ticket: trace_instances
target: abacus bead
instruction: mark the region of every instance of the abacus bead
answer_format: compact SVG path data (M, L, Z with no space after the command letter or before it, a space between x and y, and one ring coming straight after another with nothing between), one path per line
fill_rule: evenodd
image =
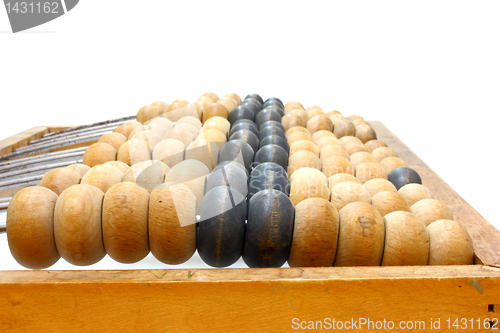
M268 126L268 127L261 129L259 133L259 139L261 140L268 136L272 135L276 135L281 137L286 140L286 136L284 132L281 128L274 126Z
M397 157L397 153L391 148L387 147L380 147L372 151L372 154L376 162L378 163L384 159L391 156Z
M160 109L155 105L146 105L141 108L138 112L136 117L139 122L144 124L146 122L156 117L160 116Z
M338 173L328 178L328 185L330 190L336 185L341 183L344 182L354 182L360 184L361 184L359 180L357 178L350 174L346 173Z
M162 161L152 160L135 164L125 173L123 178L123 182L130 182L134 183L141 188L148 190L150 192L158 186L164 182L166 171L167 173L170 168L166 165Z
M91 167L110 161L115 161L117 158L117 151L114 147L107 143L103 142L99 142L91 145L87 148L83 156L83 164L87 165Z
M355 134L355 127L351 120L345 119L343 119L334 125L334 130L333 132L337 138L340 138L344 136L354 136Z
M202 110L202 122L203 124L209 119L213 117L218 116L228 120L229 112L223 105L215 103L214 103Z
M130 134L136 127L141 126L141 125L142 124L137 121L129 121L131 122L127 122L119 126L115 129L113 131L121 134L128 138Z
M279 172L283 174L287 179L289 178L284 168L278 164L273 162L265 162L258 164L251 172L250 177L255 177L257 176L261 173L268 171Z
M252 122L253 123L241 122L238 121L236 124L235 122L231 128L230 135L230 136L234 134L236 132L240 130L248 130L252 132L256 135L259 135L259 130L258 132L256 125Z
M90 167L86 165L78 163L75 163L65 167L65 169L70 170L77 173L80 177L80 178L84 176L87 171L90 170ZM118 163L123 164L123 163L116 161L112 161L108 162L105 162L109 164ZM125 165L127 168L129 167Z
M241 164L243 164L248 171L251 171L251 167L254 159L254 151L250 145L246 142L242 140L236 140L236 139L228 142L223 146L220 152L219 159L219 163L226 161L235 161Z
M45 174L38 185L49 189L58 195L59 195L67 188L73 185L80 183L81 179L80 175L75 172L65 168L57 168L51 170Z
M306 125L306 121L297 115L288 114L281 118L281 123L285 129L285 133L289 129L296 126L305 127Z
M288 154L283 148L279 146L274 144L270 144L263 147L259 149L255 155L254 162L260 163L267 162L273 162L278 164L284 168L287 168L288 162Z
M122 162L130 166L136 163L145 161L151 159L151 152L145 141L141 140L129 140L122 145L118 151L117 160Z
M262 110L258 103L259 102L246 100L240 105L248 108L253 112L254 116L254 117Z
M458 222L450 220L438 220L427 226L427 229L429 233L429 242L430 248L428 265L471 265L474 261L474 249L472 240L467 230Z
M200 221L198 229L197 242L198 253L204 262L213 267L226 267L236 262L241 256L245 231L246 207L246 203L243 196L237 191L226 186L221 186L214 188L205 194L203 198L200 215Z
M124 176L123 172L119 169L113 166L105 164L101 164L103 165L98 165L92 168L85 174L80 183L85 184L92 185L98 188L103 192L106 193L109 188L118 183L122 181Z
M243 259L249 267L281 267L286 261L290 251L291 244L294 225L294 207L290 199L281 191L271 189L261 191L256 194L250 199L247 226L246 228L243 252Z
M240 130L230 135L230 140L242 140L246 142L251 146L254 151L257 151L259 147L259 142L260 142L257 135L250 131L246 130Z
M371 126L367 124L362 124L357 126L356 127L355 134L357 138L358 138L364 143L378 138L375 132Z
M104 164L113 166L117 168L125 174L130 168L128 165L120 161L112 161L104 163ZM82 177L83 179L83 174ZM90 171L90 168L89 169Z
M218 95L216 93L212 92L206 92L201 95L202 96L204 96L210 98L213 102L217 102L219 99Z
M153 150L152 155L153 159L162 161L170 167L172 167L181 162L184 158L185 149L185 145L181 141L174 139L166 139L161 141L157 144Z
M387 147L387 145L383 142L379 140L371 140L365 143L365 145L369 148L370 152L372 152L376 149L380 147Z
M284 107L284 105L281 99L280 99L276 97L271 97L267 98L264 102L265 105L267 103L272 104L277 104L281 106L282 107Z
M321 162L318 156L312 152L306 150L302 150L295 153L289 157L289 162L288 173L290 177L298 169L306 167L315 168L319 170L321 169Z
M202 124L198 117L191 116L187 116L183 117L177 121L177 125L183 124L185 123L189 124L193 126L199 131L201 130L202 126ZM158 119L162 119L165 121L169 121L169 120L164 118L160 118ZM172 127L168 128L168 130L170 130L174 127L172 123Z
M239 119L247 119L253 121L255 116L253 112L248 108L244 106L237 106L236 108L232 109L229 115L228 119L231 124L233 124Z
M260 95L256 93L252 93L247 95L246 95L244 99L245 100L250 99L254 99L258 100L261 105L262 103L263 105L264 101Z
M287 153L288 155L290 149L288 143L284 138L277 135L269 135L262 139L259 144L259 148L263 148L262 147L270 144L274 144L279 146L283 148Z
M285 114L283 108L278 105L264 105L263 108L263 110L267 110L275 112L277 112L282 118Z
M422 184L422 181L418 173L414 170L410 168L406 167L398 167L390 172L388 176L388 180L393 183L398 190L402 187L408 184L413 183Z
M58 196L52 191L44 187L36 186L23 188L13 196L7 208L7 216L6 225L8 245L15 260L24 267L32 269L43 269L51 266L58 261L60 257L55 244L53 225L54 225L54 209Z
M262 130L269 126L278 127L284 132L285 132L285 130L283 126L280 122L272 120L271 120L264 122L259 128L259 130Z
M375 178L379 178L388 179L387 175L383 169L379 164L372 162L365 162L358 165L355 169L355 175L361 182L363 184L368 181Z
M248 188L248 201L257 193L263 190L268 189L272 189L280 191L289 196L290 186L286 173L279 171L265 170L261 172L255 173L251 176L249 181Z
M255 120L257 127L260 127L263 123L268 121L271 120L277 121L281 121L282 116L276 111L270 110L271 109L266 109L261 111L256 115Z
M376 178L368 181L363 184L363 185L368 191L372 197L377 194L381 192L388 191L397 192L397 190L393 184L387 180L385 179L380 178Z
M405 211L410 212L410 209L407 204L404 198L398 193L394 191L384 191L376 194L371 198L371 203L380 213L383 217L388 214L392 212L399 211Z
M106 143L110 145L117 151L121 145L127 141L127 138L123 135L117 132L110 132L102 135L97 141L99 143Z
M424 199L417 202L410 207L410 211L414 214L428 226L432 223L438 220L453 220L453 214L446 205L442 202L438 200L434 199Z
M331 188L331 202L338 211L348 204L354 202L363 202L370 203L370 195L368 191L360 184L355 182L348 181L342 182L336 185Z
M290 145L290 149L289 154L291 156L296 152L305 150L309 151L313 153L317 156L319 157L320 151L316 144L308 140L299 140L294 142Z
M205 185L204 193L208 192L212 189L216 187L223 186L228 186L238 191L244 197L246 197L248 192L247 179L248 181L245 171L233 164L230 164L213 171L208 175Z
M434 198L431 191L423 185L419 184L407 184L399 189L398 192L406 201L409 207L411 207L415 203L421 200L426 199L430 199Z
M245 166L238 162L234 161L222 161L224 162L220 162L212 171L218 170L229 165L233 166L233 165L241 169L245 174L247 179L249 178L249 173Z
M399 167L403 167L407 166L405 162L401 159L397 157L389 156L391 157L387 157L378 163L384 168L384 171L388 174L393 170Z

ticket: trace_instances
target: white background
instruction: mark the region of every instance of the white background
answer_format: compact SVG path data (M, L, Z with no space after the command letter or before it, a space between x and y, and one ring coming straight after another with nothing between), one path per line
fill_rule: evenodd
M172 101L180 97L194 102L203 92L214 91L220 96L233 91L243 96L256 91L264 98L275 95L284 101L297 100L306 105L317 104L326 111L337 109L346 115L357 113L369 120L380 120L489 221L499 228L498 209L499 200L498 139L500 99L500 2L496 1L201 1L166 1L82 0L72 11L60 18L22 33L12 35L5 10L0 7L0 140L36 125L78 125L136 114L139 108L156 100ZM150 256L137 265L120 265L107 258L90 269L166 267ZM21 269L10 256L5 235L0 237L0 269ZM52 269L76 269L60 260ZM207 267L194 259L189 262L188 267Z

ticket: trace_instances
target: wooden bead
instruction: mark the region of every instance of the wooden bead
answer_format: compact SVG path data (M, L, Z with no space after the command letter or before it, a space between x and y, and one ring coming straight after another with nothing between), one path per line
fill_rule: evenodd
M320 160L321 160L323 164L325 160L330 157L334 156L338 156L343 157L349 160L349 156L345 150L339 145L330 145L324 147L320 149Z
M219 186L228 186L237 191L244 197L246 197L248 192L248 187L247 183L248 179L245 171L234 163L226 165L221 168L215 169L208 175L205 186L204 193L208 192L212 189Z
M274 135L279 136L286 140L286 136L284 130L283 132L282 128L275 126L268 126L266 127L261 129L258 134L260 140L261 140L268 136Z
M339 139L344 136L355 136L355 127L351 120L345 119L343 119L339 121L334 125L334 130L333 132L338 139L339 137Z
M426 227L429 234L429 242L430 248L428 265L472 265L474 261L474 251L473 242L467 230L458 222L450 220L437 220Z
M318 140L324 137L335 137L332 131L324 130L320 130L315 132L312 134L312 139L314 143L317 143Z
M370 153L365 151L363 151L352 154L351 153L350 160L354 168L358 165L365 162L374 162L374 158L373 157Z
M79 184L82 178L79 174L69 169L63 168L57 168L51 170L45 174L41 181L40 180L39 186L47 188L59 195L67 188L73 185Z
M281 123L285 129L285 133L286 132L291 128L297 126L306 127L306 121L300 117L296 115L292 114L287 114L281 119Z
M377 136L375 132L371 126L367 124L360 124L362 125L357 125L355 131L356 137L360 139L363 143L365 143L371 140L377 139Z
M286 261L290 252L294 223L294 207L290 199L283 192L272 189L260 191L250 199L242 258L249 267L281 267Z
M186 116L181 118L177 121L177 125L184 124L189 124L195 127L198 132L200 131L202 127L202 123L201 122L197 117L190 116Z
M329 201L330 196L330 192L328 188L327 180L325 176L319 172L319 170L312 168L303 168L296 171L290 178L290 198L295 206L302 201L308 198L314 198L312 197L322 198ZM317 170L315 171L320 173L318 174L311 175L310 169Z
M223 96L226 97L231 97L237 101L238 105L241 104L242 100L240 96L238 94L234 93L229 93Z
M166 164L170 167L172 167L184 160L184 156L185 146L181 141L174 139L166 139L161 141L157 144L153 150L152 154L153 160L159 160Z
M289 134L287 137L287 141L289 145L292 145L294 142L302 140L308 140L312 142L312 139L310 134L305 132L301 132L299 131Z
M108 190L103 200L102 219L102 233L105 249L108 255L113 259L122 263L134 263L144 259L149 252L148 227L149 192L145 189L130 182L125 182L116 184Z
M230 140L242 140L246 142L251 146L255 153L259 150L259 146L260 140L259 141L257 134L256 136L253 132L246 130L241 130L236 132L231 135Z
M317 105L312 105L307 107L306 106L305 110L308 111L316 109L317 110L323 111L323 109Z
M127 122L119 126L115 129L113 131L121 134L128 138L131 132L136 128L142 124L137 121L129 121L131 122Z
M181 183L188 187L192 191L196 198L197 204L197 214L199 213L204 192L205 178L210 172L206 165L199 161L191 159L186 159L173 167L166 173L166 182L171 183Z
M434 199L423 199L413 204L410 209L412 213L416 215L427 226L434 222L438 220L453 220L453 216L451 212L447 206L442 202L438 200Z
M160 114L164 113L164 111L168 108L169 104L163 101L156 101L150 104L153 106L156 106L160 112Z
M340 111L336 110L332 110L325 113L325 115L327 115L329 117L333 115L342 115L342 113Z
M254 160L257 163L272 162L276 163L284 168L287 168L288 162L288 155L286 151L281 147L277 145L271 144L263 147L258 150L255 155Z
M392 183L385 179L380 178L376 178L368 181L363 184L363 186L367 189L370 194L371 197L381 192L389 191L396 192L398 192L396 188Z
M151 251L155 258L164 263L174 265L181 264L190 259L196 250L196 198L190 189L181 183L176 185L171 185L161 189L156 189L150 194L148 224L149 232L149 244Z
M429 254L429 236L425 224L414 215L408 212L402 211L398 211L387 214L384 218L385 230L385 244L382 262L382 266L398 266L427 265Z
M93 167L97 165L102 164L109 161L113 161L117 159L117 151L114 147L107 143L99 142L101 143L95 143L89 146L86 150L83 156L83 164L90 166L88 167Z
M198 100L194 101L196 102L194 103L197 110L199 120L200 119L202 119L202 111L207 107L213 104L215 102L210 98L205 96L201 96Z
M228 120L229 112L225 106L215 103L214 103L202 110L202 122L203 124L209 119L213 117L221 117Z
M322 166L322 171L327 178L331 177L333 175L340 173L348 173L354 175L354 169L351 162L347 159L343 157L339 156L333 156L323 160Z
M149 160L151 161L146 161L135 164L129 168L124 175L123 182L135 182L138 186L147 190L150 192L158 186L164 182L165 176L170 168L162 162L157 160Z
M296 101L290 101L288 102L284 105L285 109L288 108L297 107L303 109L304 109L303 105L300 102Z
M388 179L387 175L383 169L379 164L372 162L366 162L358 165L355 169L355 175L360 181L363 184L369 180L377 178Z
M372 151L372 154L376 162L378 163L384 159L391 156L396 157L397 157L397 153L391 148L387 147L380 147Z
M289 153L290 157L295 153L299 151L309 151L319 157L319 153L320 151L316 144L308 140L297 140L299 141L295 141L291 146L290 144L290 149Z
M347 182L347 181L356 183L361 184L359 180L357 178L350 174L344 173L338 173L328 178L329 189L331 190L334 186L343 182Z
M406 164L401 158L391 156L384 159L380 162L379 163L384 169L384 171L388 174L393 170L399 167L406 166Z
M357 137L351 136L345 136L339 139L339 141L340 145L344 148L349 144L353 143L357 143L362 144L361 139L360 141Z
M392 212L399 211L403 211L410 212L410 209L407 204L403 197L394 191L384 191L376 194L371 198L371 204L379 211L382 216L386 216L388 214Z
M333 124L329 117L323 114L319 114L314 116L308 120L307 125L307 129L313 134L316 132L323 130L329 131L329 132L333 131Z
M189 144L195 140L196 136L197 135L193 135L193 132L188 129L188 128L176 126L163 137L163 140L168 139L175 139L181 142L185 145L185 147L189 146Z
M360 126L361 125L369 125L369 123L363 119L353 119L355 120L351 120L356 127Z
M402 187L408 184L413 183L422 184L422 181L418 173L414 170L410 168L406 167L399 167L394 169L390 172L388 176L388 180L392 182L398 190Z
M352 115L348 115L346 118L352 121L352 120L359 119L363 119L363 117L357 114L350 114Z
M249 173L252 169L252 165L254 158L254 152L250 145L246 142L242 140L231 140L225 144L220 151L219 159L219 163L226 161L235 161L245 166L245 167Z
M309 118L306 111L301 109L296 109L291 111L287 113L286 112L286 116L297 116L301 118L304 122L306 125L304 125L305 127L307 124L307 120L308 122Z
M310 119L316 116L321 115L326 117L331 123L331 120L325 114L323 110L319 109L309 109L311 110L306 110L307 112L308 118ZM332 124L332 128L333 130L333 126Z
M210 172L218 163L218 157L219 151L218 146L214 143L208 142L202 139L198 139L190 143L185 152L185 159L197 160L205 164Z
M355 202L363 202L370 203L370 195L368 191L359 183L354 182L350 181L345 181L347 182L342 182L336 185L331 188L331 198L330 200L334 207L339 211L345 206L350 203Z
M196 137L198 135L199 131L196 126L192 125L188 123L177 123L177 125L173 128L178 130L180 129L189 131L193 136L194 137Z
M144 106L138 111L137 116L137 121L138 121L143 124L148 121L161 115L159 108L155 105L147 105L145 106Z
M297 170L301 168L307 167L314 168L321 170L321 162L318 156L310 151L303 150L297 152L289 157L288 170L288 175L290 176Z
M434 197L429 189L423 185L419 184L407 184L399 189L398 192L406 201L409 207L410 207L415 203L421 200L426 199L433 199Z
M295 218L293 236L288 263L290 267L329 267L333 265L336 253L339 228L339 221L338 212L328 200L317 198L309 198L298 204L295 208Z
M113 166L105 164L101 164L103 165L98 165L90 169L84 176L81 180L81 184L86 184L95 186L99 189L104 193L110 188L117 183L121 182L124 176L123 172L119 169Z
M106 133L101 136L98 140L97 143L101 142L106 143L110 145L117 151L122 144L127 141L127 139L124 135L117 132L109 132L111 133Z
M117 168L125 174L130 168L128 165L120 161L112 161L104 163L104 164L113 166ZM89 169L90 171L90 168Z
M151 154L150 149L147 145L145 141L141 140L129 140L122 145L118 151L117 157L117 161L120 161L130 166L136 163L142 162L151 159Z
M165 113L163 114L169 113L178 109L186 107L190 105L189 101L188 101L184 99L176 99L165 109Z
M145 142L147 146L151 149L153 149L157 143L161 141L163 139L159 135L151 131L146 130L138 133L133 136L132 136L130 140L141 140Z
M65 169L73 171L77 173L80 177L80 178L84 176L87 171L90 170L90 167L84 164L76 163L65 167ZM111 161L109 162L105 162L108 163L118 163L115 161Z
M319 139L316 142L316 144L320 150L324 148L325 147L334 145L335 146L340 146L339 140L337 138L333 137L324 137Z
M142 125L138 126L132 131L131 132L128 137L128 140L132 139L136 134L143 132L146 130L146 126Z
M6 225L8 245L15 260L21 265L27 268L34 269L43 269L51 266L59 260L60 256L55 245L53 225L54 223L54 209L58 196L52 191L44 187L36 186L25 188L17 192L12 198L8 205Z
M383 142L379 140L371 140L365 143L365 144L370 151L371 152L376 149L380 147L387 147L387 145Z
M336 124L342 120L346 118L341 114L332 114L334 115L330 115L329 117L332 122L332 123L334 126L335 129Z
M216 129L204 129L204 130L200 132L196 138L196 140L200 140L201 139L206 141L215 143L216 145L219 149L220 150L227 141L227 138L225 134L220 131Z
M288 136L296 132L304 132L309 134L310 137L311 135L311 139L312 141L312 137L310 132L305 127L301 126L294 126L285 131L286 138L288 138Z
M288 143L287 140L277 135L271 135L262 139L259 144L259 148L261 148L266 145L273 144L277 145L281 147L289 154L289 152L290 148Z
M201 95L202 96L204 96L210 98L213 102L217 102L219 99L218 95L216 93L212 92L206 92Z
M280 166L281 170L277 171L268 169L260 170L253 169L248 185L248 201L254 195L262 190L271 189L277 190L289 195L290 190L290 186L287 174Z
M200 222L198 226L197 245L198 252L203 261L209 265L215 267L226 267L236 262L240 257L242 253L245 234L245 220L247 216L246 202L241 194L237 191L226 186L218 186L207 192L203 199L200 215Z
M234 98L230 97L224 97L215 102L225 107L228 110L232 110L238 106L238 103Z
M340 222L338 247L334 266L378 266L381 264L384 247L384 236L385 232L383 219L379 212L371 204L364 202L355 202L347 205L339 212L339 218Z
M327 185L328 185L328 180L320 170L313 168L303 168L298 170L293 174L295 175L289 176L290 183L291 182L295 181L295 180L303 177L308 178L317 178L321 180L322 184Z
M359 152L369 152L368 148L363 144L361 143L357 143L353 142L348 144L344 147L345 150L350 156Z
M85 184L72 186L64 191L57 200L54 212L54 234L56 247L61 257L71 264L80 266L91 265L101 260L106 254L103 241L101 221L102 205L104 194L98 187Z

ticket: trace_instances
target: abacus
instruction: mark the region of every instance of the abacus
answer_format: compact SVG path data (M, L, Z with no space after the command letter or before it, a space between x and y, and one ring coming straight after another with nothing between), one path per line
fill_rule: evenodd
M294 317L313 322L324 318L385 320L428 320L432 318L477 318L495 328L495 313L500 312L500 252L494 245L500 243L500 234L381 123L312 106L251 94L242 99L234 93L219 98L214 92L206 92L194 104L180 98L169 104L160 101L141 107L137 115L83 126L66 128L37 127L0 142L0 209L7 209L7 223L0 231L6 231L12 256L31 271L0 271L0 313L5 314L0 327L22 332L41 327L54 332L71 327L81 330L125 330L166 329L177 331L199 331L210 326L221 331L291 331ZM141 261L150 252L164 265L179 265L197 253L211 269L176 269L104 271L44 271L61 258L77 266L94 264L106 255L123 264ZM226 268L241 258L249 268Z

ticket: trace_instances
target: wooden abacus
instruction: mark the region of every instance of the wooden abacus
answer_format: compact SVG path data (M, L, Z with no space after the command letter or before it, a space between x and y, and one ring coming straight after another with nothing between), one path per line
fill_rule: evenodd
M150 250L159 261L169 264L183 263L198 249L202 258L212 266L228 266L241 256L251 268L175 269L105 271L0 271L0 307L2 331L66 331L69 327L81 331L142 331L146 330L193 331L289 331L295 318L312 323L327 318L347 321L353 318L424 321L440 318L444 328L446 319L468 318L483 325L495 325L496 312L500 312L500 234L380 122L367 122L358 115L345 117L337 111L324 112L319 106L305 108L298 102L283 103L278 99L251 94L242 100L235 93L219 98L213 93L204 93L193 106L183 99L169 105L159 101L141 109L137 117L144 123L162 115L180 125L176 133L158 135L159 126L139 124L131 117L97 125L90 134L78 135L82 129L35 128L0 142L3 157L0 168L22 163L11 159L62 147L67 150L42 157L63 156L63 162L50 164L56 171L45 179L45 187L34 187L36 208L28 190L19 192L9 209L10 221L22 220L27 209L37 209L37 234L31 234L14 222L8 225L12 253L21 264L34 268L48 267L61 257L75 264L90 264L108 254L119 262L139 261ZM0 196L7 198L20 189L14 185L34 185L43 178L38 175L0 184ZM101 168L93 171L95 179L77 185L89 170L69 162L80 162L86 150L88 163ZM114 126L123 137L137 141L133 150L119 135L105 135ZM121 208L126 197L135 208L125 217ZM161 216L176 206L177 214L164 221ZM82 249L65 246L78 236ZM161 187L163 177L181 184ZM65 221L72 220L78 228L68 231ZM413 184L416 175L422 175L422 185ZM99 224L98 212L102 212L102 228L91 228ZM187 149L196 162L185 161ZM260 166L252 168L251 153ZM82 243L82 239L92 239L92 247ZM398 232L398 223L405 225L405 233ZM201 228L196 236L196 213ZM292 268L278 268L287 260ZM77 204L89 197L86 208ZM121 182L126 173L132 182ZM249 177L248 191L242 179ZM246 217L252 228L245 231ZM157 144L171 150L162 149L155 152ZM55 246L50 245L55 230ZM281 128L276 116L283 117ZM94 217L83 221L81 215ZM188 176L179 170L191 170ZM227 244L222 252L220 242ZM36 251L42 245L46 252Z

